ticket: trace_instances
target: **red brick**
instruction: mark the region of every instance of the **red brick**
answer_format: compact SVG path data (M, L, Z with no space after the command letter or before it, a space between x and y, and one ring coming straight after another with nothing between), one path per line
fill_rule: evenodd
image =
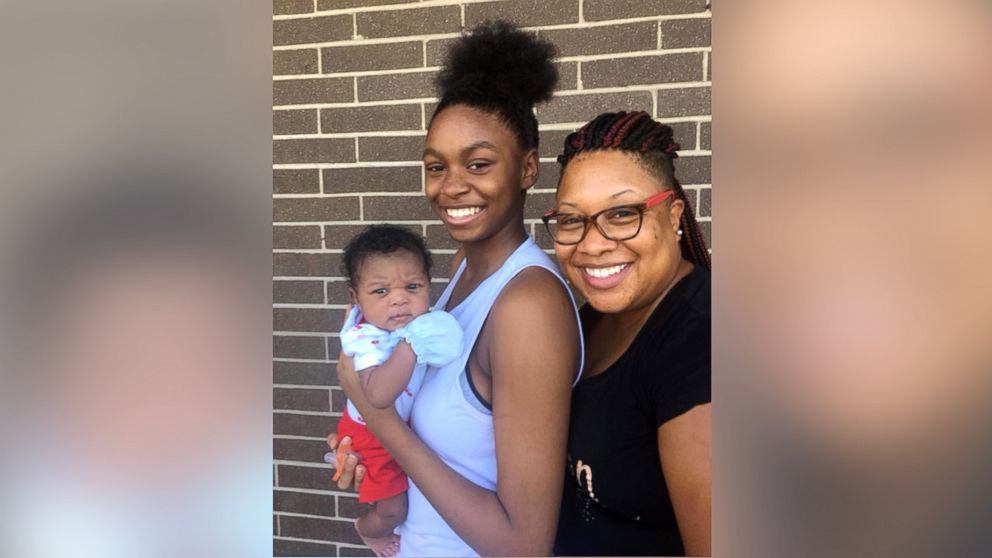
M427 245L432 249L456 249L461 245L457 242L452 240L445 225L441 224L437 225L427 225ZM446 277L447 270L438 269L436 265L431 275L438 276L439 273Z
M278 472L279 487L292 488L300 488L318 490L338 490L336 484L331 481L334 471L328 467L311 467L281 464L277 466ZM323 438L328 434L335 431L337 419L333 419L335 424L324 434L319 437ZM283 536L290 536L283 531Z
M692 157L680 157L674 160L676 175L682 183L686 185L707 184L711 182L711 156L694 156Z
M537 183L535 184L534 189L556 189L560 173L559 165L557 163L543 162L539 164L539 170Z
M331 410L334 412L344 412L347 400L347 398L342 390L338 389L331 389Z
M437 72L431 71L361 76L357 77L358 101L372 101L410 99L419 98L433 98L437 95L433 80Z
M359 219L359 202L358 197L334 197L332 198L278 198L273 201L273 222L308 221L327 221Z
M273 135L279 135L302 134L310 134L318 132L317 121L317 110L273 110Z
M550 41L557 47L559 56L563 57L649 50L655 50L657 46L657 22L649 21L606 26L593 27L582 29L565 29L541 30L538 36Z
M335 332L339 329L335 326L341 323L342 319L339 315L343 312L339 310L308 308L273 308L273 327L274 331L323 332Z
M556 85L555 91L563 91L574 90L578 88L578 62L560 62L555 64L558 71L558 81Z
M385 70L418 67L423 67L423 42L415 42L377 44L367 45L330 47L322 49L321 54L322 73L329 73L380 70Z
M339 556L344 557L373 557L377 555L369 549L362 547L363 548L341 546L339 548Z
M317 5L319 10L327 10L348 8L355 7L365 7L377 5L415 3L421 0L319 0Z
M294 303L323 304L325 300L324 285L323 281L273 281L273 303Z
M319 226L273 226L273 249L312 249L321 247L321 231Z
M564 140L573 130L540 130L539 151L539 157L555 157L562 152Z
M440 6L431 8L358 13L356 21L358 34L366 38L374 38L428 34L434 34L458 32L461 28L461 12L459 6Z
M338 547L333 544L325 544L292 540L287 540L276 538L273 542L273 557L321 557L338 556Z
M650 93L645 91L632 91L630 92L608 93L562 96L555 97L548 103L538 107L537 114L538 120L543 123L566 122L585 123L601 113L625 110L645 110L650 112L652 105L652 98Z
M657 110L656 117L661 118L706 115L710 114L710 87L695 87L693 88L665 89L657 91Z
M332 495L314 494L280 490L273 490L274 511L332 517L336 515L336 497Z
M277 169L273 171L273 194L288 194L319 193L319 171L316 169Z
M339 276L341 258L340 254L316 253L307 253L303 254L293 253L275 253L273 256L274 276L309 276L332 277Z
M314 5L312 0L273 0L273 11L274 15L309 13L313 11Z
M343 249L349 240L366 229L369 225L352 225L334 224L324 226L325 245L330 249Z
M694 18L692 19L681 19L660 21L661 28L662 48L667 49L683 48L706 47L711 45L711 20L707 18Z
M502 19L511 21L519 25L528 27L572 23L578 23L579 3L574 0L547 0L540 2L534 2L530 0L510 0L504 1L465 5L465 21L466 27L470 28L486 20Z
M425 136L369 137L359 137L359 161L397 161L418 162L422 161Z
M385 196L383 197L369 197L364 199L364 219L372 221L400 221L423 220L437 220L437 217L423 196L415 196L393 197Z
M300 362L289 362L275 361L273 365L273 381L278 384L297 385L319 385L328 386L337 384L335 365L326 363ZM323 358L324 349L323 344L323 339L321 339L321 354L319 358ZM307 338L293 337L287 339L313 339Z
M275 438L273 441L273 453L274 459L279 460L295 461L317 463L323 463L323 456L330 450L324 440L293 439L291 438Z
M346 304L351 302L349 294L347 281L342 280L340 281L328 281L327 286L326 296L329 304Z
M422 181L422 166L418 164L414 166L394 167L368 167L324 169L324 193L339 193L352 192L356 193L373 192L419 192L423 190ZM418 137L418 142L422 144L423 139Z
M333 77L327 78L277 80L273 81L273 102L274 106L304 104L354 102L354 77Z
M323 337L301 336L283 336L277 335L273 337L273 356L276 358L293 358L312 359L317 360L326 358L326 342Z
M316 49L301 49L297 50L283 50L273 51L273 75L310 74L318 73L318 54Z
M355 530L353 522L345 521L294 516L280 516L280 523L281 536L287 537L350 543L355 544L363 544Z
M554 206L556 202L555 194L547 193L528 193L525 203L524 214L524 219L535 219L540 218L543 213Z
M709 0L584 0L583 16L588 21L595 21L664 15L699 13L705 12Z
M273 21L273 46L280 46L296 44L317 43L351 39L353 34L352 15L335 15L330 16Z
M705 188L700 191L700 199L698 207L698 215L701 217L708 217L712 215L712 211L711 207L712 201L712 192L711 188Z
M410 130L421 130L421 106L417 104L400 104L402 105L362 107L334 108L326 108L321 110L321 132L326 133L385 131Z
M273 388L273 410L330 412L330 392L326 389L299 389Z
M696 143L696 134L697 124L694 122L678 122L668 124L673 130L673 138L680 146L681 150L694 150Z
M326 163L355 162L355 155L354 140L347 138L315 138L313 139L283 139L273 141L273 162L277 164L306 163Z
M694 52L663 55L656 55L582 62L582 80L584 88L601 88L631 85L703 81L703 53Z
M322 438L335 431L338 418L323 415L274 412L273 417L273 435L307 436ZM280 486L285 486L282 476L280 474Z
M427 66L439 66L443 65L449 48L458 39L454 38L447 38L426 41L426 58Z

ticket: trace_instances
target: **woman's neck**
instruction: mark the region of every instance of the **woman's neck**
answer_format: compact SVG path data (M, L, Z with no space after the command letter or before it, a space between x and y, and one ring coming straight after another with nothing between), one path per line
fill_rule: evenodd
M477 278L485 278L500 267L503 263L520 245L528 236L521 220L513 225L506 227L490 237L476 242L463 244L463 250L466 261L466 272Z

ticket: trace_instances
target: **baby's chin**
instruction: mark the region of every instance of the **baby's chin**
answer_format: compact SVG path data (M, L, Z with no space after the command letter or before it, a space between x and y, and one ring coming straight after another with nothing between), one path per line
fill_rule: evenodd
M413 318L416 316L410 315L394 318L387 318L384 320L371 321L366 315L365 321L370 324L382 330L389 331L391 332L404 326L414 319Z

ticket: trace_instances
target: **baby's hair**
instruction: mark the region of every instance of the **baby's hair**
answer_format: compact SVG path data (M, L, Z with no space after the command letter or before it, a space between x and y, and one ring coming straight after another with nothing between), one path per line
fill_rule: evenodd
M427 249L422 237L398 226L388 225L371 225L350 240L345 247L342 266L345 275L348 279L348 285L354 289L357 285L359 272L366 259L371 256L391 254L399 250L406 250L421 258L425 273L429 278L432 261L430 253Z
M563 152L557 159L563 173L569 162L582 153L603 150L618 150L634 157L645 168L660 180L665 187L673 189L677 198L683 201L685 205L680 224L684 234L679 242L683 256L688 260L707 269L711 267L710 257L690 203L680 183L675 177L673 159L678 158L677 151L681 147L674 141L672 128L654 120L645 112L629 112L603 113L566 137Z
M516 136L520 146L525 150L538 148L538 124L533 111L534 105L550 99L558 79L558 72L553 62L556 52L554 45L518 28L505 20L481 23L468 34L461 37L449 48L444 66L436 79L440 100L433 113L432 120L447 107L455 105L466 105L498 116Z

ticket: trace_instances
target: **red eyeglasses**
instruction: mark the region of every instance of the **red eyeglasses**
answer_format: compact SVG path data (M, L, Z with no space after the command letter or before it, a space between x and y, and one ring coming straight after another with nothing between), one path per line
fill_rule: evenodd
M592 222L605 238L616 241L628 240L638 235L643 222L643 215L645 211L674 195L674 190L668 190L649 198L642 203L621 205L604 209L590 216L560 212L554 209L547 211L541 218L548 232L556 243L564 245L574 245L580 243L586 235Z

